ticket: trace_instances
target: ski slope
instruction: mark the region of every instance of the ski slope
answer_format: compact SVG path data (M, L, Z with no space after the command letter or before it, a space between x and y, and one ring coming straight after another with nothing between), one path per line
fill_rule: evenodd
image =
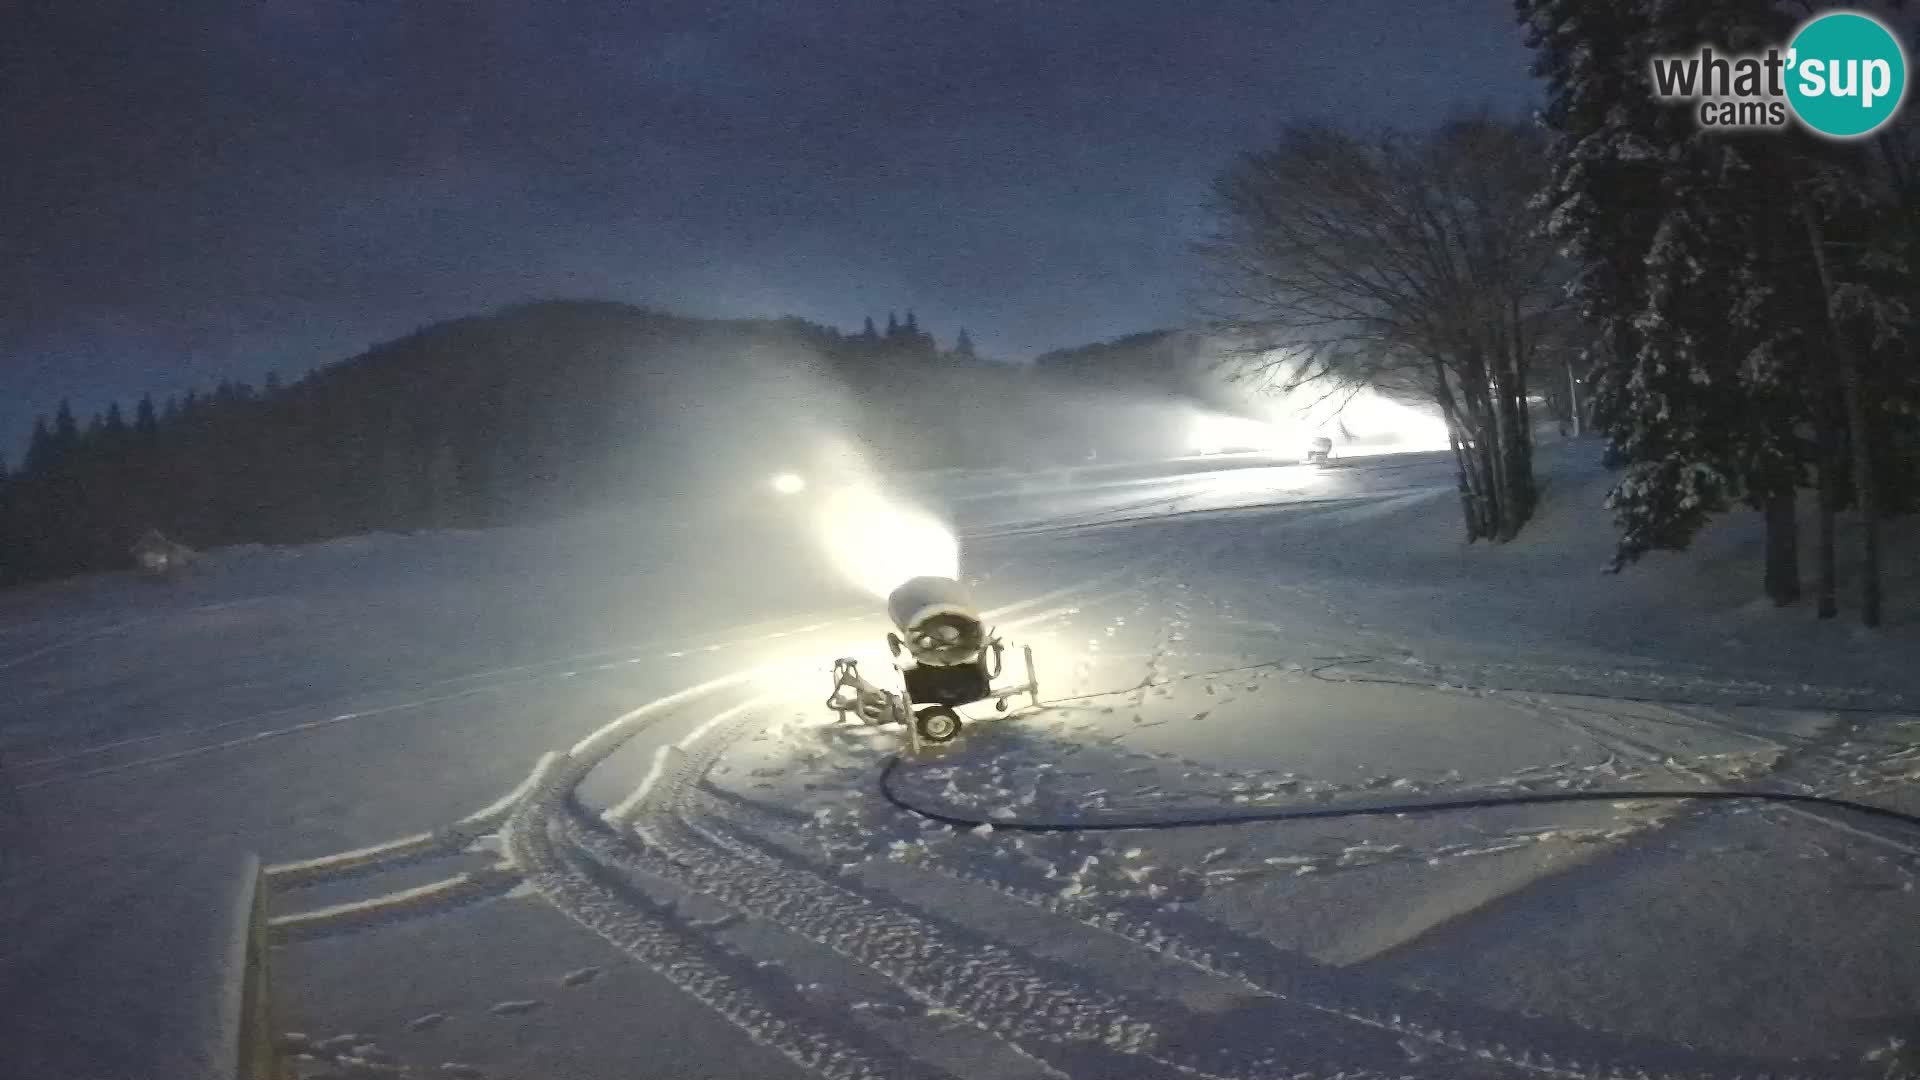
M907 803L987 824L955 829L902 812L876 786L900 732L834 723L821 706L834 656L884 672L884 617L777 527L712 532L618 513L539 528L358 538L293 550L227 550L174 589L103 576L0 598L0 737L32 870L9 878L0 982L13 1009L0 1048L7 1076L77 1075L100 1017L149 1011L181 969L162 928L141 922L154 897L242 849L269 862L285 1042L303 1076L1217 1077L1898 1074L1920 996L1920 835L1818 809L1637 800L1139 832L1020 834L1020 822L1099 822L1522 793L1775 786L1920 809L1920 687L1912 622L1873 637L1749 604L1753 535L1739 520L1710 530L1691 559L1661 556L1619 578L1599 574L1610 543L1590 446L1543 451L1547 496L1539 521L1504 550L1460 545L1449 462L1436 455L1350 461L1326 470L1255 461L1163 475L1030 478L1013 487L929 483L921 493L962 530L963 572L1008 638L1035 647L1045 704L1002 717L981 706L962 741L899 766L894 793Z

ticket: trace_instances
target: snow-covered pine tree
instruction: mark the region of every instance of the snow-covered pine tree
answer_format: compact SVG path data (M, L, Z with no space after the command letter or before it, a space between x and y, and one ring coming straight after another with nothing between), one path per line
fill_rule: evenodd
M1674 173L1669 179L1665 211L1645 257L1645 298L1631 326L1637 347L1630 358L1609 358L1598 407L1624 472L1606 500L1620 531L1615 566L1631 562L1650 549L1684 549L1701 526L1739 493L1734 448L1740 414L1730 362L1738 347L1724 313L1732 309L1731 279L1736 266L1717 231L1727 226L1710 199L1717 185L1697 182L1684 158L1684 148L1676 148Z
M1547 101L1540 118L1553 135L1550 149L1552 172L1543 197L1551 206L1546 229L1575 265L1568 293L1594 336L1584 352L1596 426L1610 437L1609 462L1630 467L1609 499L1626 519L1616 566L1682 531L1667 528L1661 520L1680 510L1686 496L1665 497L1683 476L1693 476L1695 484L1707 477L1674 460L1664 473L1650 453L1657 449L1640 422L1649 404L1655 424L1667 422L1639 375L1644 330L1666 330L1659 311L1646 311L1657 239L1681 269L1673 234L1686 223L1665 215L1664 161L1645 133L1660 127L1663 120L1644 83L1645 27L1651 0L1517 0L1516 7L1536 55L1534 73L1547 81ZM1717 504L1723 496L1715 492L1705 505ZM1700 493L1688 505L1702 508Z
M1920 335L1909 328L1896 348L1877 354L1882 381L1871 401L1878 409L1882 420L1874 448L1887 512L1893 516L1920 512ZM1903 109L1876 140L1869 157L1876 163L1883 223L1873 231L1877 244L1897 243L1901 278L1911 281L1920 251L1920 111ZM1908 12L1911 22L1920 22L1920 12ZM1913 293L1913 285L1906 284L1907 296Z
M1754 139L1740 140L1700 129L1688 109L1654 101L1646 72L1649 58L1715 41L1734 51L1761 47L1787 30L1774 13L1732 0L1518 0L1550 97L1542 118L1555 135L1549 230L1577 263L1572 294L1596 338L1588 350L1596 424L1610 437L1609 459L1625 470L1608 499L1620 531L1616 569L1654 548L1683 548L1712 515L1739 500L1769 511L1768 592L1783 604L1799 594L1791 500L1801 469L1791 389L1792 337L1768 317L1777 288L1772 263L1753 244L1770 210L1747 154L1770 154Z
M1788 141L1777 138L1745 140L1729 150L1738 166L1734 180L1742 188L1741 256L1734 284L1731 323L1740 334L1744 350L1736 373L1745 423L1739 427L1735 471L1741 478L1746 503L1766 516L1765 592L1777 605L1792 602L1800 596L1797 492L1818 460L1818 434L1824 402L1819 385L1824 381L1809 349L1808 327L1818 324L1818 290L1804 258L1804 246L1790 210L1793 150Z
M1796 206L1804 227L1810 260L1817 270L1825 320L1823 366L1837 387L1838 413L1844 425L1846 489L1861 524L1860 610L1863 624L1876 627L1881 621L1880 521L1890 509L1897 511L1910 501L1899 448L1912 437L1920 392L1920 373L1916 373L1912 310L1906 299L1914 290L1909 234L1901 220L1908 211L1881 170L1881 159L1856 147L1839 147L1808 141L1803 152L1806 169ZM1830 457L1822 463L1837 472L1842 464Z
M158 423L154 404L151 393L144 394L137 405L134 426L136 433L144 439L150 439L157 433Z
M53 431L53 440L56 447L63 454L76 448L80 441L79 428L68 400L63 397L57 407Z
M1635 37L1643 18L1644 0L1515 0L1535 55L1534 74L1547 80L1547 99L1539 118L1550 133L1551 175L1542 196L1551 209L1546 229L1575 264L1569 291L1581 316L1598 335L1584 358L1589 365L1633 354L1632 321L1644 291L1644 256L1658 222L1658 166L1651 147L1638 133L1659 119L1644 89Z
M43 475L59 455L54 439L43 414L36 417L28 448L22 464L22 472L28 475Z

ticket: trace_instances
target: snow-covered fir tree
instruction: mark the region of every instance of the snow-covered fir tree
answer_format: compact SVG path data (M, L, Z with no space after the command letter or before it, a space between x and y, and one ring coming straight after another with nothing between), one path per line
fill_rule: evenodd
M1740 503L1768 513L1767 592L1782 604L1798 596L1794 502L1796 490L1817 474L1823 492L1839 491L1835 446L1848 448L1851 489L1867 525L1866 577L1873 577L1875 498L1891 488L1875 465L1893 454L1895 417L1911 399L1913 346L1906 331L1911 280L1904 248L1916 230L1898 225L1913 202L1898 195L1896 157L1820 141L1796 130L1739 134L1701 128L1689 106L1655 102L1645 73L1651 56L1686 52L1708 41L1734 54L1760 51L1791 36L1792 13L1742 0L1518 0L1550 96L1542 118L1555 135L1549 230L1577 263L1572 293L1594 339L1588 350L1595 418L1623 475L1609 498L1620 530L1616 567L1656 548L1684 548L1713 514ZM1831 591L1831 557L1823 559L1823 600ZM1869 622L1876 604L1870 584L1862 594Z

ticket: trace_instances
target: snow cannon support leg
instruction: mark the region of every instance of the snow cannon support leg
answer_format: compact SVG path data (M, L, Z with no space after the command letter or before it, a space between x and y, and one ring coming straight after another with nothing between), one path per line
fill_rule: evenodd
M856 714L865 724L874 725L907 721L907 704L901 696L870 683L859 674L856 659L848 657L835 660L833 668L834 685L825 705L828 709L837 713L841 723Z
M1023 693L1029 695L1033 706L1037 708L1040 704L1037 677L1031 645L1022 645L1022 652L1026 667L1027 680L1020 684L999 689L994 695L997 712L1005 712L1012 697Z

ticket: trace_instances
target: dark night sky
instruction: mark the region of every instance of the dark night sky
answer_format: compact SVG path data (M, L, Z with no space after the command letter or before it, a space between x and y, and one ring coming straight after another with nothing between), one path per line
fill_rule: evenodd
M431 321L540 295L620 298L697 314L803 316L852 328L863 314L913 307L944 344L963 323L991 354L1010 358L1179 321L1188 313L1186 244L1202 230L1206 182L1231 158L1298 119L1423 127L1462 105L1525 109L1535 96L1510 0L900 0L884 4L812 0L174 0L164 3L14 0L0 37L0 444L12 462L33 416L70 394L78 410L277 368L290 377Z

